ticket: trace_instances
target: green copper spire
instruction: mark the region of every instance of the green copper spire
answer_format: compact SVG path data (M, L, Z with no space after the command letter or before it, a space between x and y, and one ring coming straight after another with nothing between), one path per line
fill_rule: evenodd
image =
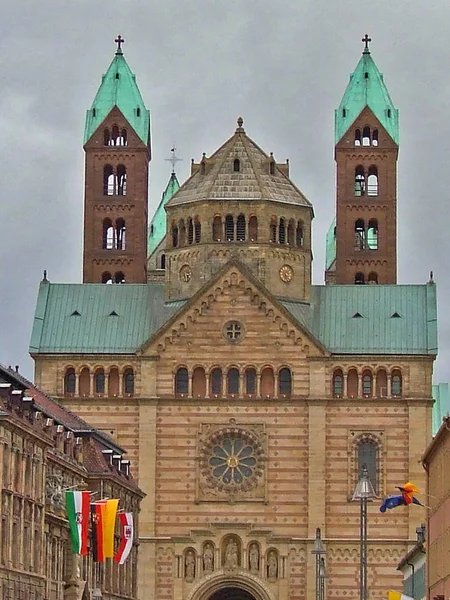
M150 223L148 242L148 256L152 256L151 255L166 235L166 220L165 205L170 198L177 192L180 187L178 180L174 171L173 170L171 176L164 192L163 192L161 200Z
M146 108L135 78L124 57L121 46L124 42L123 37L119 36L115 41L118 46L114 58L105 75L103 75L101 84L91 107L87 112L84 136L84 144L88 141L112 109L117 106L145 145L149 143L150 123L150 113Z
M366 35L362 40L365 45L362 56L350 79L339 107L335 112L335 142L339 142L360 113L367 105L374 114L395 142L399 144L399 132L398 111L393 104L383 78L371 56L369 46L370 38Z

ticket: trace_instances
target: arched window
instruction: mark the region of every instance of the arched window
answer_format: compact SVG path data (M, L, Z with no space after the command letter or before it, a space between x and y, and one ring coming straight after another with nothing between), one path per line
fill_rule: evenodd
M379 369L376 374L376 390L375 388L376 397L383 398L387 397L387 374L385 369Z
M285 244L286 242L286 231L285 220L284 218L280 218L279 223L279 243L281 244Z
M302 221L298 221L296 231L296 243L297 247L302 247L304 243L304 237L303 223Z
M402 375L400 369L396 369L392 371L391 378L391 395L395 397L399 397L402 396Z
M110 369L108 379L108 393L109 397L117 397L119 394L119 373L118 368L114 367Z
M371 144L370 128L369 126L365 126L363 129L362 140L362 145L365 146L370 146Z
M116 229L115 233L116 241L116 248L120 250L125 250L126 246L126 230L125 221L122 217L116 220Z
M123 164L119 164L117 167L117 195L124 196L126 195L127 187L127 181L126 168Z
M114 195L115 191L114 180L114 173L112 165L108 164L104 166L103 173L103 195Z
M214 368L210 374L210 385L211 395L216 396L220 396L222 393L222 370L219 368Z
M363 165L358 165L355 169L354 193L355 196L365 196L365 173Z
M360 146L361 144L361 131L360 129L356 129L355 132L355 136L354 145L356 146Z
M109 129L105 129L104 132L104 144L105 146L109 146L110 144L110 133Z
M161 264L160 262L161 267L159 267L163 270L165 270L166 266L166 256L167 255L163 254L161 256Z
M127 146L127 130L122 128L120 137L118 138L119 142L118 145L125 146Z
M269 171L270 175L275 175L275 162L272 160L269 165Z
M136 112L136 116L139 117L141 116L141 111L140 107L137 107Z
M189 217L187 222L188 224L188 244L192 244L194 239L194 230L192 218Z
M217 215L215 215L213 221L213 241L221 241L222 239L222 233L223 232L222 225L222 221L221 216Z
M189 381L189 377L187 368L183 367L177 369L175 376L175 395L187 395L188 393Z
M278 376L278 381L279 395L290 397L292 392L292 377L291 372L289 368L283 367L285 368L280 369Z
M192 379L192 393L194 398L200 398L198 397L204 398L206 394L206 377L204 369L201 367L196 367L193 372Z
M119 134L119 128L116 126L118 125L114 125L112 129L111 139L110 144L111 145L115 146L118 145L117 140L118 142Z
M225 219L225 237L226 241L231 242L229 241L234 241L234 219L232 215L227 215Z
M374 146L378 146L378 130L376 129L374 129L372 133L372 145Z
M378 171L376 165L371 165L368 171L367 192L369 196L378 196Z
M378 448L376 443L370 440L365 440L359 443L357 452L358 458L358 480L362 477L364 467L366 467L368 472L368 476L376 493L378 493L377 477L378 457Z
M287 242L290 246L295 244L295 221L292 219L289 220L287 235Z
M236 172L240 172L240 160L237 158L235 158L233 164L233 171Z
M371 285L378 284L378 274L375 272L370 272L368 276L368 284Z
M237 241L245 241L246 235L246 222L244 214L240 214L237 219L236 232L236 237Z
M178 247L178 226L175 224L173 224L172 227L172 246L175 247L173 248Z
M253 368L248 368L245 372L245 393L248 395L252 395L252 396L256 394L256 370Z
M186 229L185 224L183 219L181 219L179 223L179 228L178 226L179 234L179 246L181 247L185 246L186 236Z
M270 241L274 243L276 242L277 236L277 218L274 216L272 216L270 224Z
M134 393L134 374L132 369L131 368L127 368L124 372L123 377L123 385L124 393L128 395L133 395Z
M248 228L248 233L249 241L252 242L256 242L258 238L258 228L257 217L253 215L249 217Z
M121 271L117 272L116 272L114 276L114 283L118 284L122 284L125 283L125 276L123 272Z
M111 284L112 282L112 277L110 272L104 272L103 271L101 280L103 284Z
M334 397L342 397L343 393L343 374L341 369L334 370L332 382L333 394Z
M378 250L378 223L377 219L371 219L368 224L367 237L367 247L371 250Z
M371 397L373 394L373 377L371 372L367 370L363 372L362 379L362 392L364 397Z
M104 394L105 392L105 374L103 369L97 369L95 373L94 381L95 389L95 393L98 394Z
M365 284L365 278L364 273L360 272L359 272L355 274L355 278L354 283L357 285L361 285Z
M356 369L349 369L347 377L347 396L350 398L356 398L358 395L358 374Z
M64 382L64 394L66 395L70 395L75 394L76 390L76 379L75 370L72 368L68 368L65 373Z
M365 223L363 219L359 219L355 221L354 232L354 250L362 250L366 249L366 240Z
M274 395L274 373L272 367L267 367L262 370L261 376L260 388L261 392L261 397L266 398L272 398Z
M114 249L114 232L111 220L108 218L103 220L103 249Z
M90 373L89 368L85 367L80 371L79 382L79 395L82 397L86 397L90 395Z
M199 217L196 217L195 220L194 225L194 229L195 243L200 243L201 239L201 223Z
M230 368L227 373L227 394L235 395L239 394L239 387L240 381L239 372L237 368Z

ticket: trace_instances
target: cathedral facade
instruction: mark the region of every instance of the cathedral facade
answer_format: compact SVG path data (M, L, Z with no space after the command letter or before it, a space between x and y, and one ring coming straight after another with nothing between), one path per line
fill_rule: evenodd
M211 155L191 164L191 177L180 187L174 173L147 232L148 174L151 155L150 116L120 45L87 115L85 134L86 167L83 284L40 283L30 351L35 363L35 383L128 450L139 486L147 494L141 505L138 572L140 600L312 600L316 592L314 541L319 527L325 548L326 598L346 600L359 594L360 506L351 499L365 465L377 498L382 498L410 478L421 488L426 482L420 459L431 437L432 371L437 350L436 285L396 285L398 114L365 40L365 48L336 112L335 147L337 170L336 218L327 238L326 285L311 285L313 205L289 177L289 163L280 163L248 136L241 117L228 139ZM415 542L416 528L425 517L419 507L382 516L377 499L369 505L368 578L370 600L386 597L387 590L400 585L397 562Z

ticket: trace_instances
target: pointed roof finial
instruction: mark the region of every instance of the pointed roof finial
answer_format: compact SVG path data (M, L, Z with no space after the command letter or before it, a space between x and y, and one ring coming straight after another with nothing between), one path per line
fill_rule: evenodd
M170 157L165 159L165 161L168 161L172 163L172 175L175 175L175 167L176 163L183 160L183 159L177 157L176 154L176 149L175 145L171 148L170 153L171 151L171 155Z
M363 49L363 54L370 54L369 43L373 40L368 36L367 32L364 37L363 37L361 41L365 44L364 51Z
M124 42L125 44L125 40L121 37L120 33L116 39L115 38L115 42L118 46L117 48L116 55L124 54L121 47Z
M244 122L242 117L239 117L237 120L237 124L238 126L236 130L237 133L241 133L244 132L243 125Z

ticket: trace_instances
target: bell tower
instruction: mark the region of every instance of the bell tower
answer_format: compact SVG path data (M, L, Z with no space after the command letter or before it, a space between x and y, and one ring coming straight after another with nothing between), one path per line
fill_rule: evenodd
M150 133L150 113L146 108L135 78L124 57L122 47L124 40L118 35L115 56L102 81L91 107L87 112L84 139L85 161L84 239L83 260L83 283L145 283L147 279L146 269L147 249L148 188L149 163L151 156Z
M364 49L360 60L350 80L335 116L335 159L337 168L336 187L336 221L327 239L327 259L326 282L341 284L395 284L397 280L397 163L399 143L398 111L393 104L383 78L372 58L369 47L370 38L366 35L363 39ZM335 258L328 256L328 251L335 247Z

